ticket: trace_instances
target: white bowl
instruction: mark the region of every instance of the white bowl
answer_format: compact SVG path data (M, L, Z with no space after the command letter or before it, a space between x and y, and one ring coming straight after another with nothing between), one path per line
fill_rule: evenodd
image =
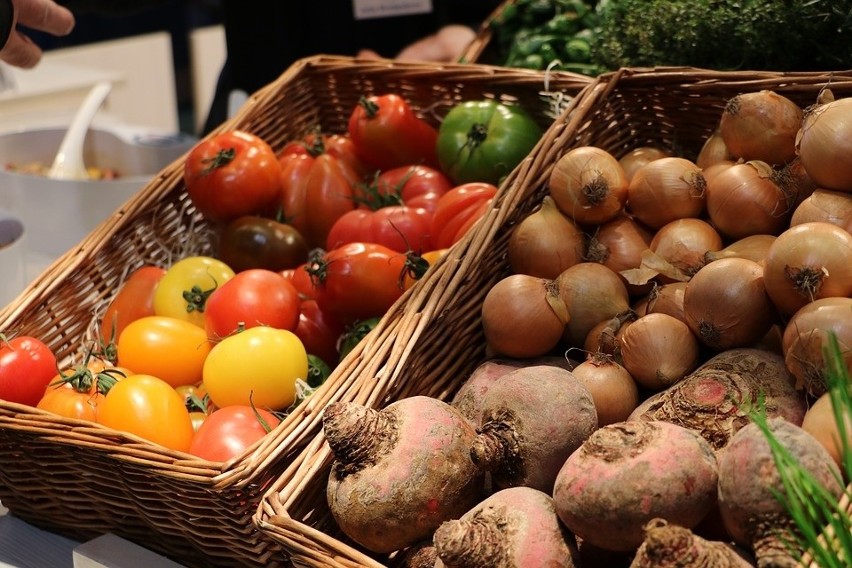
M0 133L0 208L14 212L23 221L27 234L27 250L51 261L79 242L107 217L117 210L159 172L190 149L197 139L183 134L167 135L121 129L92 128L87 135L84 150L84 162L89 166L115 169L121 177L114 180L58 180L36 175L7 171L5 165L10 164L21 166L35 162L50 166L65 132L65 128L45 128L24 131Z

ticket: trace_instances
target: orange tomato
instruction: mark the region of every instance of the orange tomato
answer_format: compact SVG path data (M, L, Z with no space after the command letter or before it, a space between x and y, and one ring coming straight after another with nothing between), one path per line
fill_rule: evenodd
M192 421L184 403L184 398L165 381L151 375L137 374L122 379L114 386L98 405L98 422L105 426L135 435L167 448L184 452L188 451L195 432Z
M444 248L426 252L410 260L411 264L404 274L402 286L405 291L413 286L415 282L422 278L429 269L442 257L448 252L449 248ZM424 261L421 264L420 260Z
M100 332L102 340L107 344L116 342L123 330L130 322L145 316L154 315L153 306L154 291L161 278L166 272L164 268L150 265L146 265L139 268L130 274L108 306L101 320Z

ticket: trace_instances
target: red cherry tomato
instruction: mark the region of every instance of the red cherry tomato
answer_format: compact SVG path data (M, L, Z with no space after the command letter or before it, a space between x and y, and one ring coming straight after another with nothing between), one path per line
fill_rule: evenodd
M281 167L274 151L264 140L257 136L243 131L233 131L214 135L198 143L187 156L184 171L184 179L188 195L195 206L205 217L216 222L226 222L241 216L262 213L273 207L281 192Z
M382 316L402 294L402 282L406 269L406 256L377 243L350 243L329 251L313 264L310 269L315 281L317 292L316 300L320 308L345 325L370 318Z
M315 299L316 295L316 288L312 277L308 270L311 265L311 260L294 268L281 271L281 275L291 282L297 290L301 299Z
M420 163L435 168L439 167L436 152L438 130L417 115L405 100L400 96L393 93L388 95L363 97L353 110L348 121L348 132L361 159L368 164L383 170Z
M315 300L302 300L299 323L295 332L303 344L308 354L317 356L327 364L333 366L339 359L338 346L338 340L345 330L345 326L322 310Z
M4 338L0 341L0 399L10 402L35 406L43 396L46 388L57 373L57 362L54 354L50 348L39 339L29 336L21 336L8 340Z
M300 301L297 289L280 273L264 269L250 269L238 273L232 278L214 290L207 300L204 313L206 334L213 339L225 337L238 330L241 326L245 329L261 325L280 329L295 330L299 320Z
M243 405L233 405L218 409L207 416L196 432L189 449L189 453L209 461L225 462L241 454L279 424L280 420L270 411Z
M456 187L445 194L439 201L432 220L432 245L434 249L447 248L460 240L470 228L474 224L485 214L497 192L498 188L492 184L479 182L470 182Z

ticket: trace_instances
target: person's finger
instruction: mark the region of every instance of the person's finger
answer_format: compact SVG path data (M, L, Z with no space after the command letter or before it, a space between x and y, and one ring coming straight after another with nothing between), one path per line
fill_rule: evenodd
M75 22L72 12L66 8L57 4L52 0L24 0L15 4L17 23L33 29L59 36L66 35L73 29Z
M41 50L31 39L17 31L12 31L6 44L0 52L0 59L11 65L22 68L32 68L40 61L42 54Z

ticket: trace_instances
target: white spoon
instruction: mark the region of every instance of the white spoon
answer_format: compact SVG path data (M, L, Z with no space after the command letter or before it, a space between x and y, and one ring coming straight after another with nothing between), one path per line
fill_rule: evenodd
M90 179L83 160L83 145L86 134L92 121L112 87L111 82L100 82L92 88L74 117L62 141L56 156L48 173L48 177L58 179L69 179L79 180Z

